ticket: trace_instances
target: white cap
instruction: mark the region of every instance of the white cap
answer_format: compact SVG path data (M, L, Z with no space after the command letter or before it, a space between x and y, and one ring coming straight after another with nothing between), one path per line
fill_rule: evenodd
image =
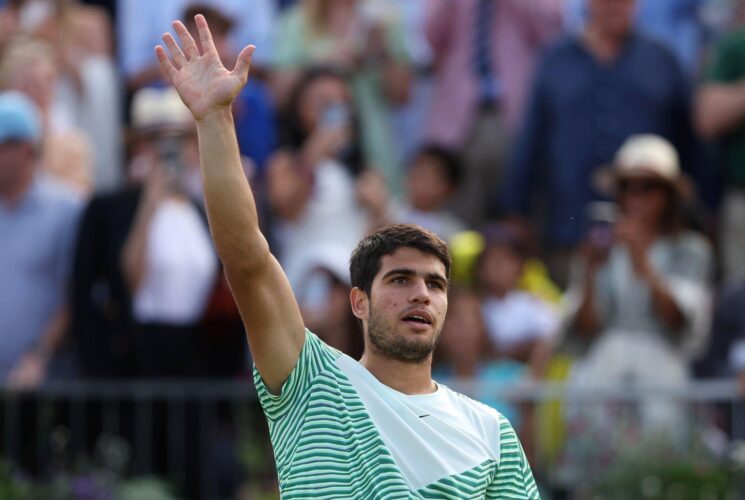
M132 100L131 113L132 127L138 131L153 130L180 130L193 128L194 121L190 111L183 103L174 87L167 88L144 88L136 92Z
M650 134L631 135L623 144L615 156L614 163L616 175L620 177L635 176L656 176L672 183L676 182L680 175L679 157L677 152L671 143L662 137Z
M659 136L651 134L640 134L630 136L622 145L616 154L612 165L607 166L597 171L593 177L595 186L600 190L609 194L616 194L617 183L621 180L636 177L653 178L669 183L682 198L688 200L692 198L695 191L692 181L681 171L678 152L669 141Z

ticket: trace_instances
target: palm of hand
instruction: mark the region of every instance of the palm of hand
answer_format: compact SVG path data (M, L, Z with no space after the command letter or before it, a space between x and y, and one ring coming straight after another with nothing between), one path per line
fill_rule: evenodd
M213 109L229 106L245 83L239 76L232 73L226 69L214 54L204 54L198 58L188 61L178 72L172 81L184 102L197 120L201 119Z

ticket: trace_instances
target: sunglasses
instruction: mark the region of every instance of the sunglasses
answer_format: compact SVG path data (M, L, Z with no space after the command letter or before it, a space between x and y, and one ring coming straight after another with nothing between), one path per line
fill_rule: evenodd
M622 194L647 194L658 191L667 189L667 185L664 183L656 180L648 179L625 179L618 182L618 191Z

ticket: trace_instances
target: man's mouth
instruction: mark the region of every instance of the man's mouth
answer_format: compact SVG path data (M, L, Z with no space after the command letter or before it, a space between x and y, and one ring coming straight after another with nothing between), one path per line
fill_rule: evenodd
M418 325L432 325L432 317L428 312L424 311L412 311L405 314L402 318L403 321L411 324Z

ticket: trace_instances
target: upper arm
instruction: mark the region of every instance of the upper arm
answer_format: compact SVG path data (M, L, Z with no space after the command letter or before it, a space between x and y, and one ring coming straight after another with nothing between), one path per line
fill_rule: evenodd
M527 33L536 45L540 45L547 42L560 32L562 27L562 12L563 2L560 0L534 0L527 2L520 0L512 0L511 6L519 18L518 20L522 25Z
M256 367L269 390L277 394L297 363L305 338L303 322L300 311L287 278L275 257L270 253L265 238L257 231L256 251L261 252L264 257L258 260L257 264L250 267L225 264L225 272L245 326L249 345Z

